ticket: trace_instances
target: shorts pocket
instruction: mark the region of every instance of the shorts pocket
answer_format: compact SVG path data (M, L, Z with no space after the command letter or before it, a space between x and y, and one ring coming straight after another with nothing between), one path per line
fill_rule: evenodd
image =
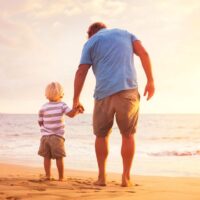
M137 101L139 98L138 94L139 94L137 90L125 90L127 91L123 91L123 92L119 94L121 98L122 98L133 101Z

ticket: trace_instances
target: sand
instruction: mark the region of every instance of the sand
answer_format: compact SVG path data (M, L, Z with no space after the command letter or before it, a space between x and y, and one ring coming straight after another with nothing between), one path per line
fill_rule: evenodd
M0 200L19 200L23 199L30 200L70 200L74 199L85 200L101 200L113 199L122 200L131 200L129 199L138 200L200 200L200 178L176 177L164 177L142 176L133 176L134 186L129 188L124 188L120 186L121 175L108 173L108 185L105 187L94 186L93 183L95 181L97 174L96 172L89 172L70 170L65 169L66 180L65 182L51 181L41 181L40 178L43 173L43 168L38 168L7 164L0 164ZM53 171L55 179L57 175L56 170Z

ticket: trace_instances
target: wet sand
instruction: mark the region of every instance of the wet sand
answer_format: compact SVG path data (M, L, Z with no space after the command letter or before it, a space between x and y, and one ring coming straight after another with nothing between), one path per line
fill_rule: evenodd
M72 200L76 199L86 200L119 199L128 200L132 199L137 200L146 200L144 199L153 200L200 200L200 178L178 177L164 177L142 176L133 176L134 186L126 188L120 186L121 182L121 176L118 174L108 173L108 181L106 187L96 186L92 183L96 180L97 174L96 172L90 172L70 170L65 170L66 181L60 182L55 180L51 181L42 181L41 178L43 175L43 168L28 167L24 166L9 164L0 164L0 200L19 200L23 199L30 200ZM54 169L53 174L56 180L57 174L56 169Z

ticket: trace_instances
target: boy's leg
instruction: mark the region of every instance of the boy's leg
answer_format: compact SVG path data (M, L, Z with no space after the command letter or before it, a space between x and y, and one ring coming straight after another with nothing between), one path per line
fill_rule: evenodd
M52 135L51 138L51 143L50 141L51 149L51 153L53 160L55 157L56 161L56 164L58 171L59 176L59 180L62 181L64 177L64 159L62 159L66 156L64 143L65 139L61 137L56 135Z
M51 175L51 159L47 158L44 157L44 167L46 175L46 178L49 179L50 179Z
M59 181L62 181L64 178L64 159L62 158L58 158L60 159L56 159L56 163L58 171L59 177Z

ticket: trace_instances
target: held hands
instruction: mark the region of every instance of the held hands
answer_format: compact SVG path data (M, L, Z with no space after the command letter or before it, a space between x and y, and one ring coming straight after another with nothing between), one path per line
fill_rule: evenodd
M148 95L147 96L147 100L148 100L154 95L155 89L154 85L154 81L148 81L145 88L144 92L144 96Z
M82 104L77 100L78 101L74 101L73 105L73 109L74 109L79 113L83 113L84 112L84 108Z
M81 105L77 106L79 107L74 108L78 114L81 113L85 112L84 111L84 107Z

